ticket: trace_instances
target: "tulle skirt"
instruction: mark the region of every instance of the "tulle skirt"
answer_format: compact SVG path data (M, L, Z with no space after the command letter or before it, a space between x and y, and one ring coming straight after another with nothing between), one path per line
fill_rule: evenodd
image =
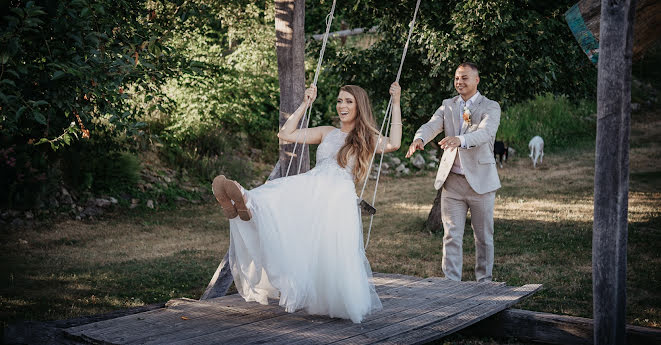
M274 180L249 191L245 191L253 218L249 221L243 221L236 217L230 221L230 238L229 261L235 284L238 291L245 300L268 304L268 298L279 298L279 303L289 313L303 308L307 313L349 319L358 324L369 313L380 310L382 306L372 282L372 273L365 254L362 237L362 227L354 184L349 174L342 170L321 167L313 169L304 174Z

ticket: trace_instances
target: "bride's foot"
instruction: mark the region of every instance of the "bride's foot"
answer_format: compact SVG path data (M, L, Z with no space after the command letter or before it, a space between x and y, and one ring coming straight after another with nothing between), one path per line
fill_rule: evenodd
M247 201L245 197L242 192L241 187L236 181L225 179L223 183L224 191L234 204L235 209L238 213L240 219L244 221L249 221L252 217L250 210L247 208L246 203Z
M234 219L238 214L237 210L230 198L225 191L225 181L228 181L223 174L215 177L212 183L212 191L216 199L221 206L225 215L229 219Z

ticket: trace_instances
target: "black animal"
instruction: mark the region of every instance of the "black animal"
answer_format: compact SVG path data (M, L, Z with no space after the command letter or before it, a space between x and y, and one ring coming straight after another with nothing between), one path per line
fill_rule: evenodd
M494 146L494 157L496 160L496 156L500 156L499 157L500 168L502 168L503 156L505 157L505 161L507 161L508 153L508 146L506 146L504 142L500 141L495 141Z

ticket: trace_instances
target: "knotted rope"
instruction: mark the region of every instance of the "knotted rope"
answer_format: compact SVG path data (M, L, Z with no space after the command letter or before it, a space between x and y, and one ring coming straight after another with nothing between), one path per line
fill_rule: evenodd
M387 109L379 133L378 139L369 166L368 171L371 172L372 167L377 150L381 143L382 134L384 129L385 124L386 133L390 126L390 122L392 115L392 96L391 94ZM421 0L417 0L416 6L414 12L413 18L409 25L409 31L406 43L404 47L398 71L396 78L396 82L399 82L404 62L414 27L419 7ZM382 150L377 173L372 201L371 205L374 206L376 201L376 196L380 177L383 158L385 150ZM373 221L374 213L370 214L370 222L367 237L364 248L367 249L369 243ZM366 185L369 178L369 173L367 178L366 176L360 195L359 202L363 201L363 195L365 191Z

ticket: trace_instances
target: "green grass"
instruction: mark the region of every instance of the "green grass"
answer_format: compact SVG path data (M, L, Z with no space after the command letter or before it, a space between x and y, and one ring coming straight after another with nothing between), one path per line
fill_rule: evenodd
M596 130L596 103L588 101L581 101L577 104L573 103L565 96L556 96L552 94L538 95L535 99L513 105L503 112L498 132L497 139L505 142L520 152L526 151L529 140L538 135L545 140L545 152L558 152L571 147L587 139L594 141Z

